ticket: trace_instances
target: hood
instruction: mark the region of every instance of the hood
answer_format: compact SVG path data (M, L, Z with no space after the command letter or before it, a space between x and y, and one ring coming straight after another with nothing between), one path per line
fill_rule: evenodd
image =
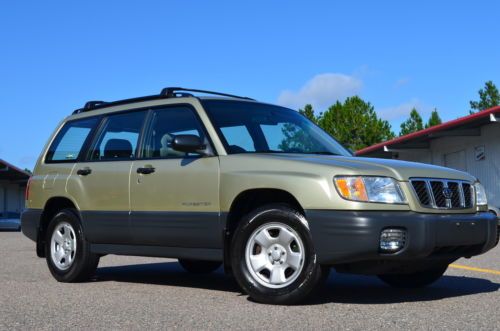
M421 163L386 159L322 155L300 154L245 154L255 157L269 159L267 160L286 161L296 163L297 171L305 172L309 172L308 167L315 166L332 168L333 175L359 175L382 176L392 177L400 181L406 181L414 177L440 178L473 181L477 180L473 176L468 173L449 168L433 165ZM312 167L310 172L314 172Z

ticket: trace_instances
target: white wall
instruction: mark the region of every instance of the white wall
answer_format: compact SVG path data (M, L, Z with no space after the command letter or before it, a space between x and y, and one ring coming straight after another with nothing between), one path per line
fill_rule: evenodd
M465 160L464 165L465 169L458 169L466 171L479 179L481 183L485 186L490 205L500 207L500 123L493 123L481 127L481 136L457 137L446 137L432 140L430 151L402 152L399 153L399 159L418 162L429 163L446 166L445 161L446 155L463 152ZM485 151L485 159L480 161L476 161L475 156L475 147L484 145ZM448 157L449 162L458 163L455 162L460 156L456 154Z

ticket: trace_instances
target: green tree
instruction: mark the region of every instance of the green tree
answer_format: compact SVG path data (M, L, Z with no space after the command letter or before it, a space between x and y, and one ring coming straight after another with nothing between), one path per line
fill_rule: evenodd
M405 121L401 124L400 136L401 136L414 132L418 131L423 129L423 121L421 116L416 109L417 108L413 108L410 113L410 117Z
M299 113L300 113L315 123L317 123L317 118L314 112L313 108L311 104L306 104L304 108L305 109L299 109Z
M500 95L499 91L495 85L492 81L486 81L484 89L478 90L479 96L479 101L470 101L471 113L474 113L476 109L476 111L480 111L496 106L500 105Z
M442 123L442 121L438 113L436 107L432 112L430 117L426 125L425 124L425 128L428 128Z
M376 143L394 138L394 134L391 130L390 124L386 121L378 118L373 106L368 102L366 102L356 95L347 99L342 103L338 101L318 117L318 125L344 145L352 150L358 150Z
M282 132L284 136L283 140L281 142L278 146L279 150L285 151L289 151L298 150L306 152L319 152L318 148L315 143L310 137L309 135L305 133L303 129L292 123L285 123L282 128Z

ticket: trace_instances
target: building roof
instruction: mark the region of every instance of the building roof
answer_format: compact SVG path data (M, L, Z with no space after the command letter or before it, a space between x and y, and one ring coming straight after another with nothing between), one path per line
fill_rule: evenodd
M27 181L31 175L31 174L1 159L0 160L0 180L19 180L23 181L23 180Z
M500 123L500 106L498 106L485 110L428 128L373 145L357 151L354 155L361 156L380 156L387 152L399 150L405 150L429 148L431 140L436 138L456 136L480 136L480 126L495 122Z

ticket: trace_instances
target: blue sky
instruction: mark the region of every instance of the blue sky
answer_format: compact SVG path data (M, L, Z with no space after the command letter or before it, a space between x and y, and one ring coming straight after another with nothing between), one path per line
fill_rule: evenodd
M336 100L357 94L373 104L381 117L388 119L397 133L401 122L415 105L426 117L435 106L446 121L468 114L468 100L477 99L477 92L488 79L500 86L499 1L493 1L357 1L221 1L123 1L31 1L3 1L0 5L0 157L19 166L32 169L43 146L59 121L88 100L112 100L156 93L164 86L182 86L215 90L251 96L259 100L293 106L312 101L319 111Z

